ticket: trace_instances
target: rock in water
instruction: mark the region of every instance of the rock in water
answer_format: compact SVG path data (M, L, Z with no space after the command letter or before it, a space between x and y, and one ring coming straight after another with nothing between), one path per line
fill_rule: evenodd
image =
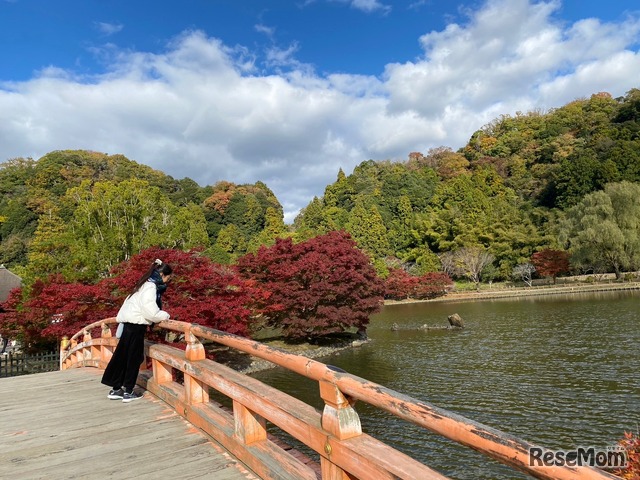
M463 328L464 328L464 324L463 320L460 316L459 314L455 313L447 317L448 318L449 324L454 327Z

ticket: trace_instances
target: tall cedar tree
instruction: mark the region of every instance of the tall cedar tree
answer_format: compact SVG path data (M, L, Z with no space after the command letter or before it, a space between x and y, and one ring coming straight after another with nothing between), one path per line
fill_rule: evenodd
M556 279L559 274L569 272L570 268L569 256L568 252L561 250L545 249L533 254L531 258L531 261L539 275L546 277L552 277L554 285L556 283Z
M382 302L383 286L367 256L356 248L355 243L346 232L334 231L297 244L290 239L277 239L273 247L261 247L256 254L248 254L238 260L237 267L242 277L255 281L269 296L267 301L261 306L267 326L281 329L283 336L293 339L311 338L344 331L350 328L365 330L371 315L379 311Z
M418 276L412 275L400 268L395 268L390 270L389 275L385 281L385 298L399 300L411 298L414 299L430 299L445 295L453 285L451 278L445 273L439 272L431 272Z
M66 282L61 275L50 276L46 281L37 280L24 300L20 289L14 290L9 298L3 305L5 312L0 314L0 334L19 339L31 350L51 349L63 335L72 336L85 326L101 319L115 316L120 306L140 276L148 270L155 259L159 258L172 266L174 273L171 284L163 297L163 309L167 310L173 318L214 328L245 336L249 332L251 312L247 307L251 302L260 300L261 291L251 288L250 283L242 279L232 270L214 263L196 251L187 252L150 248L113 268L112 276L92 285Z

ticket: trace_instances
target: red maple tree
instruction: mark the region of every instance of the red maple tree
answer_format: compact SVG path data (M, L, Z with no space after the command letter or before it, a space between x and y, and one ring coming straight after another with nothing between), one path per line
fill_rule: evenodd
M548 248L532 254L531 261L535 267L538 274L545 277L552 277L554 285L556 283L556 279L559 274L568 272L570 269L569 255L567 251L550 249Z
M399 268L393 268L385 281L385 298L397 300L401 300L410 298L415 299L429 299L438 297L446 294L453 284L452 280L446 273L438 272L431 272L418 276L412 275L403 269Z
M66 282L61 275L53 275L45 281L38 280L30 287L26 300L22 296L22 289L14 290L4 306L5 313L0 314L0 325L3 335L20 339L26 351L36 351L52 347L62 335L71 336L88 324L113 315L117 312L118 304L102 283L91 285Z
M312 338L332 333L343 332L351 328L364 331L371 315L381 308L383 286L367 256L357 248L355 243L346 232L334 231L297 244L290 239L278 239L272 247L261 247L256 254L248 254L238 259L237 268L241 275L248 280L253 280L265 293L262 303L257 305L263 314L266 326L281 329L283 335L293 339Z

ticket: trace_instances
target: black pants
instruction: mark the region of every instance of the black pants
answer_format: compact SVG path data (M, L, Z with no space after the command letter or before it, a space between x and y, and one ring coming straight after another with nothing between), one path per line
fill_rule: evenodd
M141 364L144 359L144 337L148 326L128 323L124 323L124 327L122 335L110 361L104 372L101 382L115 389L122 387L128 392L132 392L136 383Z

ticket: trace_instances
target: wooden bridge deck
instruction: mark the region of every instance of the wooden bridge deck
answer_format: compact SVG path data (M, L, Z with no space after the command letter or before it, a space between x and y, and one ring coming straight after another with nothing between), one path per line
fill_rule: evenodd
M218 480L257 479L246 468L225 450L192 426L165 404L147 392L142 399L127 404L105 398L109 389L100 383L101 370L84 368L0 379L0 478L26 480L134 478L139 479L176 478L185 479L214 478Z

